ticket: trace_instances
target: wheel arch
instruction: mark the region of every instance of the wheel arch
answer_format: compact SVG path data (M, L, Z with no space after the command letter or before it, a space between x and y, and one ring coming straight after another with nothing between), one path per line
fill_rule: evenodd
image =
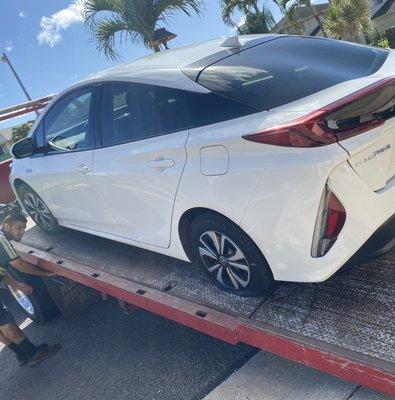
M183 248L183 249L190 261L194 262L191 247L189 231L192 223L194 219L202 215L213 214L217 215L221 217L238 226L251 240L262 254L266 261L266 258L262 251L251 237L238 223L222 213L209 208L203 207L195 207L185 211L179 220L178 227L178 231L179 239Z
M14 179L13 184L14 189L17 195L19 196L19 194L18 192L23 185L30 187L26 182L19 178L15 178L17 179Z

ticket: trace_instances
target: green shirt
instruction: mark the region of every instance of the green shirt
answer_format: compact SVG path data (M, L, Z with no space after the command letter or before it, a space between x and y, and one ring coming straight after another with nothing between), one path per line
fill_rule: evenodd
M0 231L0 282L3 280L8 268L9 268L9 263L19 257L10 241L6 238L1 230Z

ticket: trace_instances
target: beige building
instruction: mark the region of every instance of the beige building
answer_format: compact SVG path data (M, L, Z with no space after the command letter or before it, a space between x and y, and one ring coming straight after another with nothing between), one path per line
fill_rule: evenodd
M308 7L302 7L296 12L295 19L299 22L300 26L296 27L289 23L286 17L283 17L276 25L272 31L285 34L301 34L311 36L323 36L322 32L315 18ZM395 28L395 0L372 0L371 6L372 22L378 32L384 32L391 28ZM328 7L328 3L314 5L321 20L324 21Z
M384 32L392 28L395 28L395 0L374 0L372 6L372 21L374 25L378 32Z
M12 142L12 128L8 128L6 129L0 130L0 162L4 159L8 157L10 146L11 148Z

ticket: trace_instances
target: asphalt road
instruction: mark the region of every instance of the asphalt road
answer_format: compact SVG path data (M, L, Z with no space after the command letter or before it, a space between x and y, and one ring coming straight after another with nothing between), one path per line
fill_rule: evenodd
M32 368L27 367L19 368L12 353L5 349L0 352L0 399L19 400L37 399L42 400L65 399L114 400L121 399L146 400L177 399L188 400L201 399L256 353L256 350L245 345L231 346L207 336L164 319L139 310L131 317L123 314L117 304L108 301L96 304L80 315L67 320L59 318L44 325L31 324L24 329L27 336L36 343L44 342L61 344L62 350L52 358ZM19 324L26 318L13 307L10 308Z
M259 352L245 345L232 346L144 311L139 311L131 316L124 315L115 301L98 302L80 314L69 319L59 318L43 325L34 324L20 313L5 290L0 290L0 296L14 314L17 323L25 327L24 332L35 343L59 343L63 348L54 357L32 368L27 367L19 368L13 354L6 349L0 350L0 400L64 400L165 400L379 400L389 400L389 398L334 377L264 352Z

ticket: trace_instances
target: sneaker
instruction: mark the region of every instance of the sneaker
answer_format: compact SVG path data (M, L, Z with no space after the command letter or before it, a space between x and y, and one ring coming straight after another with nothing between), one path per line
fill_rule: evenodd
M55 354L55 353L61 349L60 345L56 344L50 347L49 348L46 344L38 346L38 350L34 356L29 360L29 366L33 366L49 358Z
M19 367L22 367L26 365L30 360L30 358L26 355L21 356L17 357L17 359ZM36 345L37 351L44 351L49 349L49 346L45 343L42 344L37 346Z

